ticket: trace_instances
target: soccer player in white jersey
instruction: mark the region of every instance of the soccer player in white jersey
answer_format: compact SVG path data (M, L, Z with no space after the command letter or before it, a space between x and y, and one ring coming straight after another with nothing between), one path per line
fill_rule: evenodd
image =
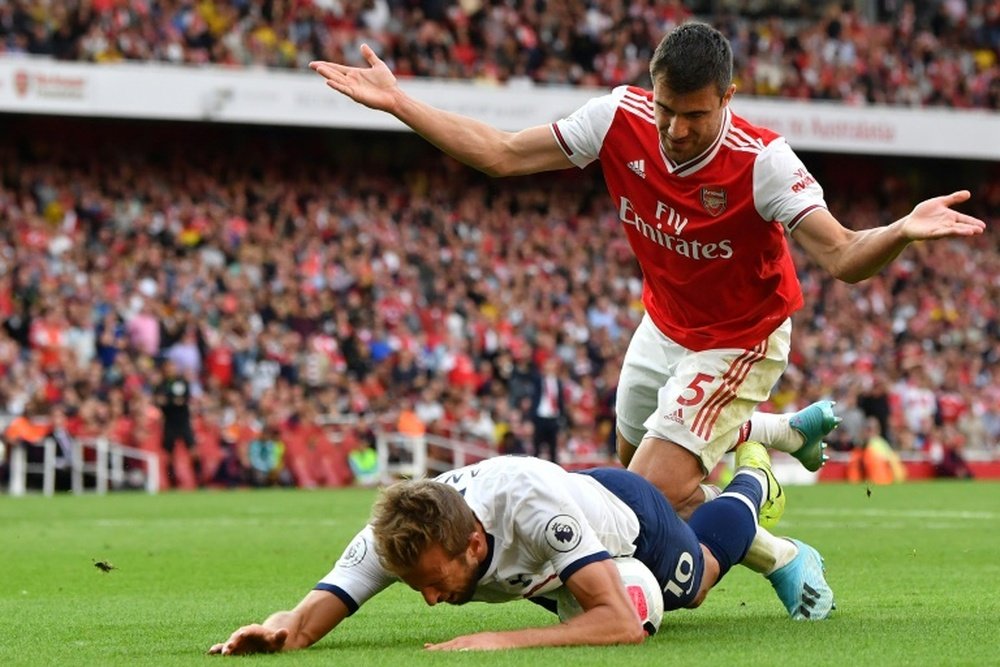
M700 506L686 524L651 482L627 470L607 468L571 473L550 462L531 457L498 457L442 474L434 480L403 481L386 489L375 505L371 522L356 535L335 566L293 610L274 613L262 623L242 627L208 651L214 654L238 654L306 648L319 640L376 594L400 580L422 594L427 604L531 600L553 610L553 601L568 589L583 611L562 623L505 632L482 632L424 646L434 650L497 649L536 646L637 643L647 636L611 559L617 557L635 557L653 573L662 592L664 611L700 605L708 592L747 552L756 532L759 510L779 492L764 447L751 441L740 446L736 475L720 496Z
M821 187L781 137L734 115L728 106L734 95L731 46L723 35L706 24L687 23L671 31L659 44L650 63L652 91L624 85L596 98L562 121L507 133L476 120L433 108L401 91L393 74L367 45L360 49L369 66L358 68L323 61L310 64L333 89L366 106L392 114L449 155L492 176L510 176L584 166L598 159L622 226L643 271L645 316L634 334L621 371L616 404L619 457L629 468L653 482L683 517L718 491L702 482L723 454L748 438L791 453L812 471L824 463L822 438L839 422L827 400L789 416L755 413L788 364L792 313L802 306L802 295L785 237L791 236L808 255L838 279L854 283L874 275L914 241L981 234L985 223L951 209L971 197L965 190L921 202L906 216L884 227L856 232L843 226L826 207ZM808 590L826 583L806 580L816 558L762 529L744 564L768 577L791 617L800 619ZM774 575L790 568L803 574L792 578Z

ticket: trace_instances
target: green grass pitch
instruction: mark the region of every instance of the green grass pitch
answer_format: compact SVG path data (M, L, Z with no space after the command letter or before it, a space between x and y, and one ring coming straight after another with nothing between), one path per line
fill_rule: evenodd
M485 654L433 654L422 651L421 644L483 629L500 629L552 622L552 617L530 603L427 608L417 594L399 585L375 599L313 648L292 654L229 658L204 655L207 648L242 624L263 619L271 611L290 608L324 575L366 518L373 490L167 493L159 496L120 494L105 496L0 498L0 665L217 665L222 663L285 665L547 665L981 665L1000 663L1000 483L914 483L891 487L835 485L789 488L789 507L779 530L813 543L823 554L839 606L832 619L821 623L791 622L765 580L738 567L712 592L703 608L668 614L658 635L641 646L528 650ZM94 564L103 561L115 568L106 573Z

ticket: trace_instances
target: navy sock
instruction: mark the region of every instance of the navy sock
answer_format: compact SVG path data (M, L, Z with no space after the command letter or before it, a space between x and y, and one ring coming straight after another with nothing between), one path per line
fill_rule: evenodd
M746 497L755 508L760 508L763 503L764 497L766 490L766 481L762 489L762 484L755 475L744 473L735 475L723 491L724 494L735 493Z
M719 581L736 564L742 561L756 535L757 527L756 517L747 504L738 498L728 497L725 494L735 493L745 497L755 509L761 505L763 494L760 482L752 475L737 475L726 488L723 495L702 505L693 513L688 522L700 542L706 546L715 557L720 566Z

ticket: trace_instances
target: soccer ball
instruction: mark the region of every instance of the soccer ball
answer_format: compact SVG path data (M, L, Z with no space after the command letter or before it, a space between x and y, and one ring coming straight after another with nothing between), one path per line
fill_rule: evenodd
M613 559L626 590L648 636L654 635L660 626L664 612L662 591L655 577L643 563L631 556ZM561 621L566 621L582 613L582 607L566 586L562 586L556 594L557 612Z

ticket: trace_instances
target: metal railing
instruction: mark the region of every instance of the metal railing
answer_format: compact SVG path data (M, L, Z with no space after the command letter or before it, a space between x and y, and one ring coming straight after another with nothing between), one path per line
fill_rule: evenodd
M71 490L75 495L87 491L84 481L84 474L93 474L95 481L93 489L96 494L105 494L109 489L123 486L126 481L125 460L132 459L145 463L146 471L144 485L145 491L153 495L159 491L160 462L158 454L111 442L105 438L74 441L70 466ZM12 496L24 496L27 490L27 474L42 474L42 493L46 496L54 495L57 467L57 443L49 436L36 446L21 442L9 443L10 457L8 493ZM42 461L38 463L28 463L27 447L42 447ZM94 455L91 461L86 460L86 452L93 449Z
M378 467L383 481L387 482L398 478L421 478L464 466L477 461L497 456L497 452L492 448L482 445L431 435L413 436L395 432L382 432L377 435L376 444ZM436 454L444 454L446 458L441 458Z
M109 484L116 488L123 486L126 481L125 468L124 464L126 459L133 459L145 463L146 470L144 486L147 493L154 494L158 492L160 467L159 454L111 442L105 438L98 438L91 440L79 440L74 442L72 474L72 491L77 494L85 492L83 474L92 473L95 478L94 491L101 496L109 490ZM84 453L88 449L93 449L95 453L94 462L86 462Z

